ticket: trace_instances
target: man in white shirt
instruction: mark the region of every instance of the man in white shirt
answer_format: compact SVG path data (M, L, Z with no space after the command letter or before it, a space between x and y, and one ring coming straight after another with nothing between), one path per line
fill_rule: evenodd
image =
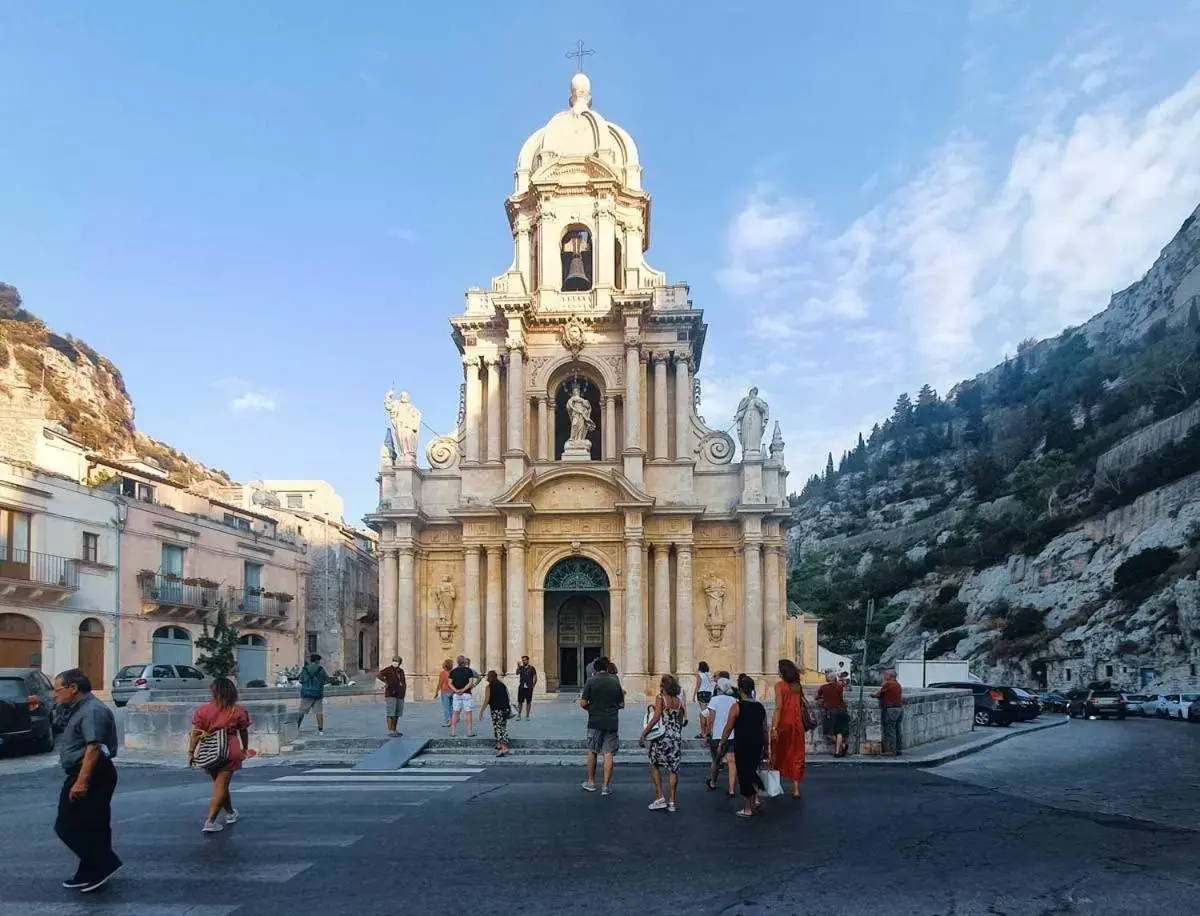
M713 695L708 704L708 712L712 719L709 731L708 743L712 760L709 776L706 780L706 786L711 792L717 789L716 781L721 769L721 759L718 755L718 751L724 729L731 711L737 703L735 690L728 671L721 671L718 675ZM728 770L728 785L727 796L736 795L736 767L731 741L723 758Z

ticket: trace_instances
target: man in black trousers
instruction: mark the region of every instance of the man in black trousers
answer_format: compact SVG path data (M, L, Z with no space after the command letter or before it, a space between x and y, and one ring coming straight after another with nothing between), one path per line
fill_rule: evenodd
M60 792L55 832L62 841L80 860L75 876L63 882L63 887L89 893L101 889L123 864L112 850L111 819L111 802L117 783L117 775L113 760L117 753L117 730L113 712L93 695L90 680L78 669L71 669L59 674L54 683L54 701L66 711L65 729L59 739L60 761L67 776Z

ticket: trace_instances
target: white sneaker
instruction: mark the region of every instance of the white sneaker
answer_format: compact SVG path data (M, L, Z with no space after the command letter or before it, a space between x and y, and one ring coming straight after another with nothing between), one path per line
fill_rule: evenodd
M224 828L223 824L217 821L206 821L202 828L202 833L212 833L221 832Z
M224 823L226 825L236 824L239 818L239 813L237 809L234 810L225 814Z
M324 730L322 729L318 729L318 733L317 731L318 736L323 736L324 734Z
M667 808L668 804L665 798L659 798L649 804L648 809L651 810L663 810Z
M581 784L581 788L585 791L590 792L596 792L596 787L594 783L585 782Z
M611 787L605 786L602 790L602 796L611 796L612 792Z

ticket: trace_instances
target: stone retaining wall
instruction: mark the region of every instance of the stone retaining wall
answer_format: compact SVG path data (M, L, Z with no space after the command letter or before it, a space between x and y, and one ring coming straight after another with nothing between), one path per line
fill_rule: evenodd
M193 714L199 704L193 701L156 702L144 701L135 705L131 703L126 707L123 745L124 749L174 754L185 758ZM295 712L282 702L249 701L241 704L251 715L250 747L262 756L274 756L291 750L297 735Z
M906 689L904 693L904 714L901 726L902 747L909 748L970 733L973 727L974 701L973 695L969 690L934 689ZM845 695L850 715L850 736L852 744L858 734L860 715L865 715L866 729L860 751L864 754L879 754L882 737L881 713L878 701L870 697L876 688L868 686L864 691L864 704L859 706L857 688L853 688ZM813 750L822 749L826 741L821 727L809 735L810 746ZM809 699L817 713L814 690L808 692Z
M208 691L149 690L135 695L129 702L130 707L144 703L185 702L200 706L212 699ZM299 704L299 687L281 688L239 688L239 701L244 705L255 702L284 702L294 709ZM363 687L357 685L352 688L326 688L324 702L325 706L335 706L366 702L382 696L383 686Z

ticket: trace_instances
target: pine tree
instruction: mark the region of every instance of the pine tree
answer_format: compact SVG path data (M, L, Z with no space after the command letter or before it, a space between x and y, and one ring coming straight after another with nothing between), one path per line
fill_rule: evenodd
M920 389L918 393L917 404L918 407L924 407L937 404L939 400L937 393L927 382Z
M827 463L825 471L825 479L827 482L832 481L835 475L835 470L831 451L827 459Z
M900 426L906 425L910 421L913 411L913 405L910 397L906 391L898 397L895 405L892 419L895 425Z
M216 622L211 633L205 622L202 635L195 640L195 644L204 654L197 658L195 666L211 678L229 677L235 672L238 635L236 628L228 622L226 608L220 607L217 612Z
M863 435L860 430L858 437L856 447L856 451L861 452L865 451L866 447Z

